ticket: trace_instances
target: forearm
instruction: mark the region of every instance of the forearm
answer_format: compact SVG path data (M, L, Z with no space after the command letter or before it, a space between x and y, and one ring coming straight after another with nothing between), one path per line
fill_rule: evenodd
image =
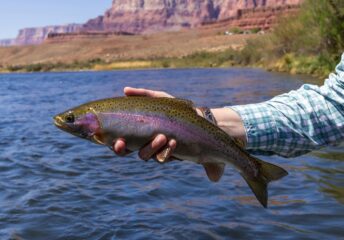
M218 126L232 137L236 138L243 142L245 145L246 141L246 133L244 125L242 120L239 114L233 110L229 108L216 108L211 110L217 122Z
M336 74L331 74L322 87L306 84L299 89L276 97L266 102L232 107L231 108L239 114L243 122L247 137L246 149L250 150L252 153L269 155L276 154L285 157L295 157L320 148L325 146L336 145L344 140L344 54L342 60L336 69Z
M234 106L226 108L212 109L212 112L220 128L221 128L231 136L244 142L246 149L255 154L271 155L276 154L285 157L293 157L301 155L324 146L335 145L344 140L344 54L342 60L336 69L336 74L331 74L322 87L318 87L314 85L303 85L299 90L278 96L266 102L239 106Z

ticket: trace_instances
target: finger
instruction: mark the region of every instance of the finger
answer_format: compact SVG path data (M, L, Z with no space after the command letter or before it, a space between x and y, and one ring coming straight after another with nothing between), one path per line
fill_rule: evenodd
M152 156L164 146L167 144L167 139L165 135L160 134L158 135L157 135L153 141L144 147L139 151L139 157L143 160L148 161Z
M116 154L120 156L124 156L130 153L131 151L126 149L126 143L124 139L120 138L116 140L113 145L113 150Z
M153 93L154 91L146 89L141 88L137 88L125 87L124 90L124 94L128 96L144 96L153 97L154 94Z
M127 96L140 96L155 97L166 97L173 98L173 96L165 92L161 91L156 91L142 88L138 88L126 87L124 89L124 94Z
M156 158L159 163L165 163L169 162L173 160L171 157L177 145L177 144L176 140L172 139L168 142L167 146L164 147L163 150L156 155Z

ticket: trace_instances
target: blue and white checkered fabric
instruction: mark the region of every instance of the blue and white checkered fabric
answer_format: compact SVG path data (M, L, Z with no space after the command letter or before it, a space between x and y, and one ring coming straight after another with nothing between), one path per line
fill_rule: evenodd
M294 157L328 145L336 145L344 140L344 53L341 62L336 68L336 74L331 74L323 86L319 87L314 85L305 84L299 90L290 92L276 97L263 103L230 107L240 115L246 128L247 142L246 149L255 154L271 155L276 154L285 157Z

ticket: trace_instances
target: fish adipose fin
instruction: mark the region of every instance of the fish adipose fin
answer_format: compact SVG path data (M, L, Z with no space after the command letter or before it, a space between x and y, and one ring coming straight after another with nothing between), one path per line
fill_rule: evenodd
M225 164L223 163L214 163L208 162L210 163L205 162L207 163L202 163L202 164L204 167L207 175L209 179L210 180L214 182L218 182L222 176L224 172Z
M268 183L272 181L277 180L289 174L288 173L288 172L282 168L278 166L272 164L255 158L255 162L256 160L258 162L260 166L259 170L259 174L256 178L252 178L254 179L248 177L243 174L241 174L246 181L258 200L265 208L267 208L268 200L268 193L267 189Z

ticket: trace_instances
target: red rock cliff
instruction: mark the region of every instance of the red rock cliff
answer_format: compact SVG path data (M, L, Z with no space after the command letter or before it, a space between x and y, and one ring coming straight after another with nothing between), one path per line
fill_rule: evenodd
M112 7L106 11L104 15L90 20L86 23L82 25L73 24L62 26L53 26L38 28L29 28L20 30L18 37L13 41L6 41L0 42L0 46L8 44L23 45L38 44L44 41L50 33L100 32L113 32L118 33L122 32L136 34L147 33L151 33L159 31L169 31L196 27L209 22L220 22L229 19L236 19L235 25L247 27L264 25L264 28L269 27L276 14L275 12L260 14L262 8L270 9L282 7L299 5L303 0L113 0ZM254 19L258 12L260 20L254 23ZM246 16L250 18L249 23L243 22ZM244 12L244 17L240 15ZM267 17L268 21L263 20ZM261 9L256 12L255 9ZM246 10L251 13L249 15Z
M269 7L276 7L290 5L298 5L304 0L113 0L112 7L102 16L91 20L85 24L83 29L87 31L95 31L100 29L106 31L114 31L119 32L121 31L135 33L149 33L164 30L176 30L184 28L189 28L196 27L206 22L214 22L230 18L236 17L239 10L251 9Z
M299 5L304 1L302 0L214 0L215 4L219 9L219 13L218 20L222 20L235 17L237 16L239 10L253 9L258 8L274 8L282 6L291 5Z

